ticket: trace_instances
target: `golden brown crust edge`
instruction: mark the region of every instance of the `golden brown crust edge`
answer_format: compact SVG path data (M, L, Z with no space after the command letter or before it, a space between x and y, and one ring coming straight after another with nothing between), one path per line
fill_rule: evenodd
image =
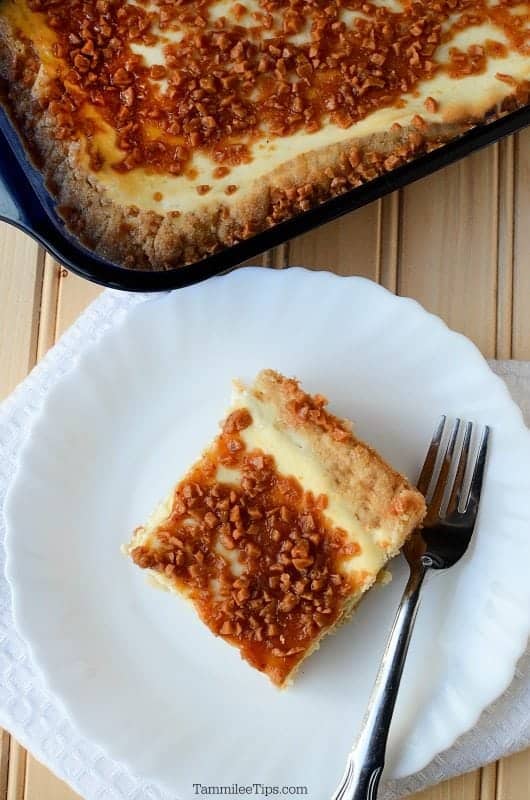
M129 268L163 270L191 263L248 238L348 190L366 183L457 137L478 123L493 120L528 102L528 92L516 91L479 120L471 119L428 125L421 129L412 126L359 139L354 138L301 155L270 172L266 178L255 182L253 189L229 208L222 205L178 216L118 205L109 199L94 174L80 168L76 159L77 143L61 141L54 137L55 120L38 102L34 88L38 75L22 80L20 65L36 59L30 45L16 40L6 22L0 16L0 77L7 85L3 99L50 191L57 201L57 208L70 230L86 246L101 256Z

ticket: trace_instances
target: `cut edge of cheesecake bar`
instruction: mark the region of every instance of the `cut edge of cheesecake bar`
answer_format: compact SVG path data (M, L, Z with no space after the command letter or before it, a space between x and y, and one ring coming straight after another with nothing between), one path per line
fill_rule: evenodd
M420 525L425 513L425 499L405 478L386 463L376 451L353 435L351 423L328 413L324 397L310 395L303 391L296 380L287 378L272 370L263 370L249 389L239 382L235 382L230 412L244 408L250 412L252 424L240 433L248 450L261 450L273 455L279 474L294 475L306 491L327 496L328 503L324 513L328 522L348 533L352 540L361 543L361 554L340 564L344 574L360 575L356 588L345 597L334 623L320 630L296 662L283 672L275 665L263 669L273 683L283 688L290 684L304 661L319 648L322 639L349 619L363 596L384 573L388 561L397 554L415 528ZM171 514L175 492L215 444L217 436L200 458L175 485L165 500L157 506L145 524L135 529L130 543L123 548L129 556L137 547L149 547L157 532ZM154 569L146 569L157 585L194 603L183 585L178 585L167 575Z

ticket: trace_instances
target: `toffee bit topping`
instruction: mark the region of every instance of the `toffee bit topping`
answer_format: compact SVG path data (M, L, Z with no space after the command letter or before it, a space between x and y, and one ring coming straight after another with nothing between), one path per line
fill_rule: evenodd
M401 105L402 97L443 70L454 78L484 72L489 58L500 58L508 52L504 44L491 40L462 49L451 46L447 64L437 62L437 49L463 30L489 23L497 27L512 49L528 56L527 28L513 9L517 0L504 0L492 6L487 0L439 0L429 3L411 0L399 10L363 0L258 0L259 9L250 12L244 3L235 2L226 16L215 18L210 12L216 0L131 2L127 0L27 0L31 10L41 14L54 39L52 50L57 61L45 101L56 122L55 135L62 140L74 140L86 132L87 109L96 108L104 123L115 131L119 157L110 163L121 172L141 167L173 175L187 175L193 151L202 151L220 164L231 166L251 161L251 146L256 140L287 136L301 130L314 132L329 121L345 129L379 108ZM163 63L150 66L137 49L163 45ZM330 193L339 194L353 184L339 178ZM100 169L104 162L101 153L91 155L93 169ZM310 195L297 198L300 211L312 205ZM172 32L180 34L179 44L170 41ZM279 212L272 212L271 222L276 221ZM510 77L497 73L499 81Z
M243 408L241 409L237 409L228 416L223 426L223 434L230 434L241 431L249 427L252 423L252 418L250 413L247 409Z
M430 113L435 113L438 111L439 105L437 101L433 98L429 96L429 97L426 98L424 105L426 110Z
M176 489L171 514L150 537L149 544L136 547L130 555L138 566L156 571L187 591L204 621L216 633L237 643L243 655L260 670L275 659L286 674L323 628L333 625L341 614L345 596L358 589L355 575L347 577L340 572L341 560L359 554L360 547L349 542L344 531L331 526L322 513L327 500L304 491L297 479L278 474L274 459L258 450L248 451L239 434L253 422L246 408L230 413L215 444ZM216 475L219 464L240 472L240 486L217 481Z
M511 76L507 74L500 73L496 73L495 78L512 86L517 86L517 81Z
M412 119L412 125L419 130L425 130L427 126L427 125L424 119L421 115L416 114Z
M330 434L335 441L342 441L351 440L351 431L347 424L328 412L326 407L328 400L322 394L310 395L300 389L298 381L291 379L284 379L285 385L289 387L291 398L288 405L295 417L302 422L309 421L317 425L324 431Z
M227 176L230 172L230 168L225 166L219 166L214 169L212 174L214 178L219 179Z

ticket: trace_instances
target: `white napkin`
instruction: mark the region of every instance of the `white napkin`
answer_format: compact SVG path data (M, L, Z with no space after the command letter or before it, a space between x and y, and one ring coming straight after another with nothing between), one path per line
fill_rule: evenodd
M135 775L105 755L101 749L78 734L60 704L47 690L25 644L14 629L9 586L4 575L5 553L4 547L5 525L0 513L0 725L10 731L21 743L87 800L179 800L175 795L170 795ZM106 291L85 312L17 389L0 407L0 512L3 507L6 491L16 467L18 452L34 413L39 407L48 389L60 375L68 371L80 350L117 322L130 307L146 300L145 296ZM530 746L530 649L520 660L514 680L507 692L484 712L476 727L460 738L452 748L440 755L420 773L399 781L388 783L383 787L382 800L395 800L400 797ZM530 362L491 362L492 368L505 380L524 413L528 424L530 420Z

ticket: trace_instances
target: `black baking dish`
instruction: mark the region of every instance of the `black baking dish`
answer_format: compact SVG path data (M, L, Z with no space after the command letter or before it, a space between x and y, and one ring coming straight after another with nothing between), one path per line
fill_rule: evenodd
M392 191L415 181L489 144L530 124L530 106L526 106L489 123L481 124L447 144L361 186L294 217L231 247L227 247L199 262L165 271L149 271L124 268L103 259L86 248L69 232L55 208L54 200L44 184L41 174L30 162L18 134L4 109L0 105L0 219L21 229L38 241L61 263L82 277L109 287L132 291L158 291L184 287L223 272L267 250L362 206Z

